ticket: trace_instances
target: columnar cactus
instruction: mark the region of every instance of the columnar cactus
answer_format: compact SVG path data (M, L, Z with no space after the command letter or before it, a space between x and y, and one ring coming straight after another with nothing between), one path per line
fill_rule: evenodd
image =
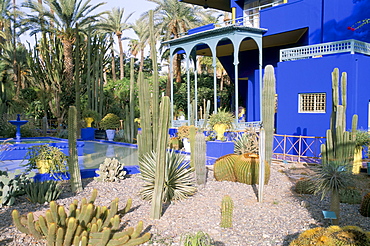
M220 226L223 228L230 228L232 227L233 213L233 207L234 209L233 201L231 197L227 195L225 195L222 200L221 207L221 221Z
M234 154L229 154L218 158L215 162L214 165L214 176L217 181L231 181L235 182L237 180L235 174L234 169L234 165L235 161L238 157L238 155Z
M166 168L166 153L168 138L168 130L170 123L170 100L168 96L163 97L160 105L160 109L159 126L161 126L159 129L159 133L157 145L157 154L155 176L155 182L151 210L150 214L152 219L158 219L161 217L162 209L162 205L164 189L165 176Z
M120 217L118 214L118 198L112 201L110 208L97 206L93 204L97 195L97 191L95 189L89 202L84 197L79 208L77 200L70 205L68 215L64 207L59 205L55 201L50 202L50 209L46 211L45 216L39 216L35 222L33 213L28 213L25 219L21 218L17 210L13 210L12 215L13 221L18 230L26 234L31 235L37 239L46 239L49 245L62 245L66 246L77 245L94 245L98 246L113 245L139 245L149 240L151 235L147 233L140 237L143 227L142 222L139 222L136 228L129 228L121 232L117 232L120 227ZM126 213L131 207L131 200L130 198L121 213Z
M79 192L83 190L82 185L80 169L78 162L77 149L77 143L76 145L77 137L77 112L76 107L72 106L69 107L68 118L68 141L69 151L68 166L70 175L70 179L71 187L73 192Z
M349 163L353 162L355 146L355 135L357 127L358 116L353 114L352 123L352 133L346 131L346 100L347 74L343 71L341 78L341 83L339 86L339 71L336 67L332 73L332 92L333 96L332 111L330 122L331 128L327 130L326 135L326 143L321 146L322 160L323 164L327 163L334 160L339 160L344 162L342 163ZM339 99L339 93L342 96ZM341 93L338 91L341 90Z
M192 124L189 128L189 137L190 147L190 151L192 154L195 150L195 141L196 131L196 127L193 125ZM194 157L193 153L190 157L190 166L193 167L194 167Z
M201 132L197 132L195 138L194 149L195 150L191 152L191 155L195 158L193 158L195 170L196 177L196 181L198 185L205 184L206 182L206 143L204 134Z

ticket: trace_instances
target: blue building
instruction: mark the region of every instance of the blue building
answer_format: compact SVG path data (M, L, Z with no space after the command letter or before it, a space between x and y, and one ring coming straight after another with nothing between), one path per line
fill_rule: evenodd
M276 134L315 136L325 136L325 132L329 127L332 97L331 73L337 66L341 72L348 72L347 99L347 115L359 114L359 129L368 129L370 124L370 25L365 21L370 19L370 0L205 0L179 0L184 2L230 12L232 17L230 21L219 25L212 24L190 30L185 36L164 42L169 45L172 56L180 51L186 54L186 67L193 62L196 69L196 56L211 56L216 65L216 57L220 60L235 86L235 99L232 105L237 115L239 105L246 108L246 122L256 122L260 121L260 96L263 67L269 64L275 66L277 95ZM216 89L212 104L217 105ZM171 56L171 65L174 57ZM215 75L215 88L217 83ZM349 122L352 117L347 117Z

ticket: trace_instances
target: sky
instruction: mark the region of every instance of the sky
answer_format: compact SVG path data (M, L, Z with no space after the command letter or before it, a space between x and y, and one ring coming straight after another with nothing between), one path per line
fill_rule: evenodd
M106 4L101 6L96 10L101 11L105 11L110 10L115 7L124 8L125 12L124 15L123 20L131 13L133 13L131 17L126 21L129 23L133 23L145 12L151 9L154 9L157 5L153 3L146 0L107 0L103 1L99 0L91 0L91 5L95 5L101 2L106 2ZM132 30L124 30L123 37L137 38L135 34ZM21 37L21 42L29 41L31 44L34 43L34 38L29 37L27 34ZM124 51L127 51L127 47L128 41L123 42L124 47ZM117 42L116 37L114 42Z

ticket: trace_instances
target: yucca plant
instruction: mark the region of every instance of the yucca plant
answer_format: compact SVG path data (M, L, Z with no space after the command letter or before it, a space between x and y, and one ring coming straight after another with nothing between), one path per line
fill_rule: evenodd
M174 151L169 151L171 152L166 152L166 163L165 174L164 191L163 202L169 202L173 200L178 200L183 199L189 196L194 194L196 190L195 185L194 187L195 182L193 174L193 168L191 168L188 161L185 161L185 156L180 154L175 153ZM154 189L155 173L156 167L156 154L154 151L143 156L139 162L141 177L146 183L144 184L143 188L140 192L144 200L152 200L153 193Z
M346 162L338 160L335 160L312 167L314 174L310 179L314 185L315 194L321 193L321 199L323 199L326 195L330 194L330 210L335 212L339 219L340 209L340 200L339 191L347 187L351 186L351 182L353 176L351 172L352 170L351 165ZM333 220L333 223L337 223L339 220Z

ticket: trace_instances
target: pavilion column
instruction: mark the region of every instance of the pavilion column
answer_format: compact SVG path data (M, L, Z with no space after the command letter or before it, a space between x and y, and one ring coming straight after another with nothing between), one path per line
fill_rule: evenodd
M216 66L217 63L216 62L217 57L216 59L216 55L217 54L213 53L213 62L212 67L213 65L214 81L214 112L212 113L216 113L218 112L217 97L217 76L216 71L217 73Z
M195 99L194 106L195 109L193 109L194 111L195 112L198 112L198 86L197 81L198 83L198 78L197 73L198 75L197 66L197 61L195 51L193 55L192 54L194 69L194 76L195 84L194 82L195 91L194 89L195 95L194 94ZM196 123L198 120L198 114L196 113L195 114L194 119Z
M189 56L186 56L186 64L187 80L187 97L188 111L187 109L188 114L187 119L189 125L190 123L191 108L190 106L191 102L190 101L190 77L189 60Z
M174 127L174 94L173 96L174 92L173 83L174 78L173 73L173 56L174 55L170 55L170 67L169 71L170 75L170 80L171 88L170 86L171 94L171 99L170 97L171 103L170 107L171 123L171 127ZM172 52L170 53L172 54Z

